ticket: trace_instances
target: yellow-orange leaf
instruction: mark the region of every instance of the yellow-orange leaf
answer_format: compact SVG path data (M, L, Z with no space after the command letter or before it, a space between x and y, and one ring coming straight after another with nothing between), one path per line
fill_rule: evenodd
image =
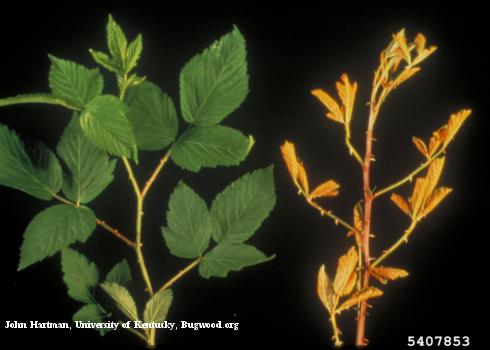
M434 155L435 153L439 148L445 141L447 137L447 133L448 129L447 125L445 125L433 132L433 134L429 142L429 152L430 156Z
M425 216L427 215L438 206L447 195L452 192L452 189L447 187L442 187L433 191L431 195L427 200L424 207L423 214L421 215Z
M299 189L308 194L309 187L307 177L306 171L302 163L297 157L294 144L286 140L281 147L281 151L284 161L293 180L295 184Z
M407 44L407 40L405 34L405 30L403 29L398 32L398 33L394 35L394 39L398 45L401 51L403 59L405 59L407 63L411 64L411 58L409 50Z
M432 194L438 183L444 166L445 161L445 157L440 157L438 158L433 160L429 167L427 175L428 180L425 197L426 200L428 196Z
M310 198L313 199L321 197L330 197L337 196L339 193L338 188L339 190L339 184L332 180L328 180L317 187L310 193Z
M388 280L392 281L393 280L406 277L409 275L407 271L402 269L389 267L379 266L375 267L370 270L370 274L382 283L386 284Z
M357 252L355 247L351 247L346 255L341 256L338 263L336 274L333 284L333 288L334 292L338 295L342 292L349 280L356 267L358 261L358 257Z
M401 196L395 193L393 193L390 198L401 210L409 216L412 216L410 206L406 200Z
M426 197L426 191L428 180L424 177L420 177L422 178L417 178L415 184L410 200L409 199L410 205L410 212L416 217L422 207L423 204Z
M356 271L353 271L350 276L348 280L343 289L340 291L339 296L345 296L351 294L355 286L357 279L357 275Z
M448 134L444 142L446 146L454 137L464 122L469 116L472 112L471 109L463 109L451 115L448 122L447 127L448 125L448 131L447 129Z
M424 142L424 141L416 137L412 137L412 141L415 145L419 152L427 158L429 158L429 153L427 147Z
M322 265L319 270L318 274L317 283L317 294L322 303L329 312L332 313L334 307L332 294L328 276L324 265Z
M316 97L325 105L329 112L325 115L329 118L337 122L342 123L344 122L343 118L343 114L341 109L338 103L327 93L321 89L315 89L310 92Z
M420 67L411 67L406 69L401 73L400 73L394 81L393 84L395 88L399 86L404 82L409 79L413 76L418 72L420 71Z
M414 59L412 63L412 65L416 65L420 63L434 53L437 49L437 47L436 46L432 46L426 49L424 48L422 52L418 53L418 54Z
M383 293L382 291L378 289L373 287L370 287L360 292L355 294L341 305L336 311L338 313L348 309L353 306L356 305L361 302L372 298L381 296Z

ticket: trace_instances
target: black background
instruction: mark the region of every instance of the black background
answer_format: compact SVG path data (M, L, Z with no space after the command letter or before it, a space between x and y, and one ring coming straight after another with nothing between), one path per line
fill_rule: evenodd
M315 293L317 269L324 262L332 275L340 255L345 253L352 242L345 238L345 231L322 218L298 197L281 159L278 146L286 139L294 141L315 185L330 177L342 184L341 197L325 202L342 216L350 218L352 206L361 194L361 176L357 165L344 149L342 128L323 117L324 109L308 92L319 86L331 92L341 73L345 72L360 85L353 123L354 142L360 149L367 115L366 103L373 71L377 65L379 52L387 45L391 34L404 27L411 38L419 31L440 48L423 66L423 71L390 96L380 116L376 131L374 178L379 187L387 184L407 173L422 160L410 141L412 134L427 139L432 131L444 124L451 113L468 106L475 111L449 149L442 183L455 189L448 199L418 227L410 242L388 260L391 265L408 269L410 277L382 287L386 295L374 302L366 327L373 348L405 348L408 335L469 335L473 344L490 345L484 338L484 318L488 311L486 279L487 184L485 135L488 131L488 58L484 11L465 1L463 5L419 6L415 5L344 8L326 2L322 6L278 4L267 9L259 6L193 8L188 4L177 9L138 2L132 6L76 4L65 7L45 5L42 9L18 5L2 13L0 24L2 40L0 96L47 91L48 53L93 67L87 48L105 50L105 26L108 12L112 13L131 38L141 31L144 38L144 52L137 72L149 77L178 102L178 75L185 62L237 24L247 40L251 92L243 105L225 120L225 124L254 135L256 144L248 159L236 168L206 169L197 174L186 172L169 163L147 199L144 226L145 253L154 283L159 285L187 262L169 255L158 228L164 223L168 196L181 178L209 201L230 182L248 171L274 163L278 205L251 241L267 254L278 254L274 261L234 273L225 279L203 280L195 271L175 285L175 297L168 320L241 322L239 332L219 330L160 332L160 343L173 346L248 345L328 347L331 334L328 318ZM16 269L23 230L34 215L50 204L3 186L0 190L2 241L2 320L68 321L81 304L70 299L62 282L58 255L18 273ZM27 105L0 109L0 121L19 132L27 144L41 140L54 149L71 113L55 106ZM0 341L8 343L139 345L133 336L118 332L101 339L94 331L4 330ZM91 205L97 215L130 235L133 227L134 198L121 163L113 185ZM77 246L105 272L124 257L128 257L136 277L133 293L140 302L144 296L132 252L99 228L84 246ZM374 204L374 255L397 238L409 220L385 198ZM160 158L158 153L142 153L137 175L143 181ZM339 317L345 343L354 341L355 324L353 311ZM106 91L114 87L113 77L106 73Z

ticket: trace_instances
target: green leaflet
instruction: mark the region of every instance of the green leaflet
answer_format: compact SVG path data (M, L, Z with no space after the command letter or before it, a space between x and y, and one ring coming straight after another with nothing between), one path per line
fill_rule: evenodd
M116 161L109 158L108 154L101 150L90 142L83 133L80 127L80 118L75 114L66 128L57 146L57 152L66 164L71 173L65 177L63 185L63 191L68 199L76 203L88 203L94 199L113 181L114 175L113 173L116 165Z
M87 207L76 207L71 205L59 204L48 208L37 214L28 226L24 234L24 239L21 248L18 270L21 270L52 255L73 243L77 241L85 242L91 234L95 228L96 220L94 213Z
M180 100L183 117L187 122L202 126L215 125L240 106L248 94L248 79L245 40L237 28L234 29L201 53L192 58L181 71L180 78Z
M168 227L163 227L162 232L166 243L171 253L176 256L184 258L195 258L202 255L207 248L210 240L212 227L211 218L206 204L203 199L190 188L184 182L180 181L170 198L167 214L167 223Z
M245 267L255 265L273 259L275 256L268 257L254 247L243 243L220 243L208 253L207 253L199 266L199 272L201 276L205 278L216 277L226 277L230 271L238 271Z
M107 275L104 282L112 283L116 283L123 286L127 286L132 280L132 277L130 267L126 259L123 259L122 261L115 265Z
M89 53L90 53L95 62L99 64L105 68L110 71L118 74L122 74L121 68L105 53L91 49L89 49Z
M0 99L0 107L18 104L45 103L44 104L58 105L75 110L79 109L75 106L71 105L62 99L50 94L46 94L38 93L37 94L33 93L34 94L21 94L16 96L4 98Z
M203 167L209 167L237 165L246 158L254 142L251 136L248 138L239 131L229 127L218 125L207 127L194 127L182 134L177 141L172 147L171 159L182 168L188 170L195 172L199 171Z
M108 295L115 301L118 308L131 320L135 321L139 320L137 309L135 302L128 290L124 287L116 283L105 282L100 285Z
M169 289L164 289L166 290L161 290L154 294L151 298L147 303L145 307L143 318L144 322L162 322L166 320L169 308L170 308L173 298L173 292Z
M77 321L90 322L98 323L105 322L110 315L105 312L98 304L86 304L76 312L73 316L73 321ZM99 327L101 328L94 328L98 331L101 336L103 336L107 333L111 331L111 329Z
M115 64L123 71L126 64L126 60L127 40L125 35L120 26L116 22L110 14L108 18L107 29L107 43L108 49L112 57Z
M142 34L138 34L134 40L128 45L127 50L126 65L125 69L126 73L128 73L134 68L135 68L141 55L143 48Z
M122 157L135 158L137 157L136 143L132 127L126 115L127 107L119 100L115 96L109 95L103 95L96 97L90 101L80 116L80 122L81 128L87 138L95 145L101 149L113 155Z
M68 288L68 295L75 300L86 303L94 303L93 290L98 284L99 280L99 273L97 267L94 263L89 261L86 257L74 250L66 247L62 252L61 257L61 262L63 274L63 280Z
M270 212L274 206L276 197L273 176L273 165L264 169L260 169L245 175L231 184L223 191L217 195L211 206L211 215L215 218L219 225L218 229L213 231L213 238L217 243L230 242L243 242L250 238Z
M101 94L103 89L104 81L98 69L89 69L74 62L57 58L53 55L49 55L51 62L51 67L49 75L49 84L54 96L63 100L68 104L80 109L84 107L93 98Z
M133 127L138 148L145 150L160 150L164 148L174 141L178 131L178 123L176 111L172 101L169 96L162 92L159 87L152 83L146 81L138 85L127 90L125 101L129 108L128 117Z
M0 184L20 190L40 199L49 200L60 190L62 183L62 171L59 163L55 155L48 149L42 145L39 146L39 156L35 165L31 160L25 151L23 143L16 133L0 123Z

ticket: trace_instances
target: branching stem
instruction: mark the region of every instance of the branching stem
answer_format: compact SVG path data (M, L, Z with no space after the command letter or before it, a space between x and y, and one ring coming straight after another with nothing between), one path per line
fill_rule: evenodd
M158 291L159 292L161 291L169 288L176 282L198 265L202 261L203 257L199 257L193 261L183 269L181 270L174 276L163 285Z

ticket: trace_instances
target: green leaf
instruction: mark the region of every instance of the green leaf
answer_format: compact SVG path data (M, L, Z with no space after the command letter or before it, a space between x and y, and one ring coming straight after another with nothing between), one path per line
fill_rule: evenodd
M110 315L103 311L98 304L86 304L74 314L72 318L74 322L77 321L87 322L100 323L106 322L107 319ZM100 327L93 328L98 331L102 336L111 331L112 329Z
M167 317L168 311L171 305L173 298L173 292L169 289L164 289L166 290L161 290L154 294L151 298L147 303L145 308L143 317L145 322L157 322L157 323L165 321Z
M275 256L268 257L254 247L243 243L220 243L208 253L207 253L199 266L199 272L201 276L205 278L214 277L226 277L230 271L238 271L245 267L255 265L273 259Z
M57 58L53 55L49 55L51 62L51 67L49 75L49 84L52 91L53 95L78 108L82 108L93 98L101 94L103 89L104 81L98 69L90 69L71 61Z
M32 94L23 94L12 97L8 97L6 98L0 99L0 107L19 104L43 103L44 104L59 105L71 109L78 110L78 108L71 105L62 99L55 96L51 94L36 93Z
M38 149L38 158L34 165L25 150L23 143L16 133L4 125L0 124L0 184L6 186L20 190L40 199L49 200L60 190L62 183L62 172L61 167L54 153L41 144Z
M201 53L192 58L181 71L180 78L180 98L183 117L187 122L202 126L215 125L240 106L248 94L248 78L246 56L245 39L236 27L233 30Z
M162 92L159 87L152 83L146 81L136 86L128 89L126 96L126 103L129 107L128 117L133 127L138 148L145 150L160 150L164 148L174 141L178 131L178 123L176 111L172 101L169 96Z
M184 258L195 258L202 255L209 245L209 241L211 236L212 226L211 218L206 204L202 198L198 195L188 186L184 182L180 181L170 198L167 214L167 227L162 228L162 232L167 245L171 253L176 256Z
M127 52L126 69L125 68L126 73L128 73L134 68L135 68L141 55L143 48L142 35L138 34L136 38L129 44L127 48Z
M84 243L95 229L96 223L96 218L93 212L87 207L76 207L71 205L59 204L48 208L37 214L28 226L24 234L24 239L21 247L20 260L18 270L21 270L54 254L66 247L77 241Z
M113 155L123 157L136 158L136 143L132 127L126 115L127 107L119 100L115 96L109 95L102 95L91 100L82 113L80 117L80 123L82 130L89 141L101 149Z
M61 263L63 274L63 280L68 288L68 295L75 300L82 302L89 303L95 302L93 296L93 289L97 286L99 279L99 273L96 265L88 260L85 256L74 250L66 247L62 252L61 257Z
M107 26L107 45L110 53L113 58L114 63L123 71L126 64L126 60L127 40L125 35L121 28L115 21L111 15L109 15Z
M124 259L113 267L106 277L104 282L115 283L125 286L129 284L132 280L132 277L130 267L126 259Z
M237 165L246 158L254 142L251 136L248 138L239 131L225 126L217 125L208 127L194 127L182 134L172 148L171 157L174 162L182 168L188 170L195 172L199 171L203 167L209 167Z
M104 282L101 286L106 293L115 301L118 308L131 320L135 321L139 320L137 309L135 302L128 290L124 287L116 283Z
M70 175L66 176L63 186L63 191L68 199L76 203L88 203L94 199L112 182L114 177L113 173L116 165L116 161L109 158L108 154L91 143L83 133L80 127L80 118L75 114L65 130L58 144L57 149L58 154L64 161L70 171Z
M108 70L112 72L121 74L123 73L116 63L113 62L113 61L106 53L98 51L92 49L88 49L91 55L95 62L96 62Z
M213 237L216 242L243 242L251 237L271 211L275 204L275 190L273 176L273 165L264 169L260 169L245 175L228 186L225 190L218 194L212 204L211 210L211 214L219 224L219 228L213 231Z

